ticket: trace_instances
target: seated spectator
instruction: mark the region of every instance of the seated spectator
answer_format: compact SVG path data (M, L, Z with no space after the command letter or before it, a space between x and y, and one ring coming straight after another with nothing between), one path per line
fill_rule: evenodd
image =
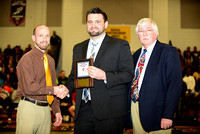
M67 77L65 75L65 71L63 70L61 70L61 72L58 78L58 85L63 84L61 85L66 85L67 79Z
M22 57L23 53L24 53L23 50L22 50L20 45L16 45L13 49L14 53L13 51L13 56L16 57L20 58L18 60Z
M71 97L65 97L65 98L60 100L60 106L61 112L63 116L63 121L68 121L66 122L70 121L70 115L71 117L69 110L69 109L72 105L72 101ZM58 75L58 85L63 84L61 85L66 85L67 79L66 75L65 77L65 72L66 71L62 70L61 71Z
M10 43L9 45L8 43L7 48L4 49L4 53L9 56L10 55L12 55L13 51L11 48Z
M5 53L2 53L0 59L1 57L1 59L2 64L1 62L2 65L0 66L5 65L5 56L6 58Z
M0 68L2 68L3 64L3 62L1 58L0 59ZM1 71L1 70L0 69L0 71Z
M70 114L68 110L72 104L72 102L71 97L65 97L65 98L60 100L60 107L63 118L63 121L67 121L67 123L70 119L69 116L70 118Z
M12 67L16 67L16 63L14 57L11 55L10 54L8 61L7 67L5 67L9 69L8 70Z
M183 67L183 58L181 50L179 48L177 49L181 63L182 69Z
M199 78L196 83L195 90L195 91L199 93L200 96L200 78ZM200 101L199 99L199 103L200 105Z
M190 49L190 47L187 47L187 50L184 51L183 56L183 61L184 65L191 65L192 63L192 55Z
M10 94L13 105L14 108L17 108L19 102L21 98L20 97L16 97L16 92L17 90L12 88L11 86L11 93Z
M3 80L0 76L0 87L2 85L4 81Z
M25 48L24 54L31 50L32 49L31 44L28 44L27 48Z
M8 118L8 123L11 123L12 121L12 115L13 107L12 100L11 100L9 92L4 89L5 86L0 86L0 105L2 106L3 110L5 110L7 114Z
M4 66L3 64L2 69L0 72L0 77L3 81L6 80L6 76L7 74L5 64Z
M184 75L183 80L186 84L187 86L187 92L185 93L195 93L195 79L192 75L192 70L191 66L186 66L184 70Z
M198 59L199 55L200 57L200 52L198 51L196 46L195 46L193 51L192 52L193 64L192 62L193 66L198 65L198 61L199 63Z
M193 76L197 82L198 79L200 79L200 68L199 66L197 70L194 70Z
M14 87L12 88L17 89L17 83L18 81L15 68L12 66L11 68L10 66L9 73L7 75L7 80L11 87Z

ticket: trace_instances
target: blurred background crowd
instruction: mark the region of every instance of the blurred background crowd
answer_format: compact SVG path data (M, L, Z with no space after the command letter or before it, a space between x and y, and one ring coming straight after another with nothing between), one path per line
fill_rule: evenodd
M200 123L200 52L197 47L191 48L189 46L183 51L177 48L182 66L183 76L183 87L182 92L179 103L177 109L176 116L176 121L180 123L180 122L185 124L189 123L194 122ZM20 45L17 45L14 47L12 49L10 43L3 51L0 47L0 107L1 111L0 114L6 113L8 117L8 123L11 123L12 119L12 111L16 108L20 98L16 98L16 90L18 86L18 83L16 67L18 62L23 55L32 49L31 44L28 44L26 49L24 50L21 49ZM66 98L61 101L61 109L64 121L73 121L75 107L75 92L70 98ZM64 70L63 70L57 74L57 84L65 84L67 80L67 77Z

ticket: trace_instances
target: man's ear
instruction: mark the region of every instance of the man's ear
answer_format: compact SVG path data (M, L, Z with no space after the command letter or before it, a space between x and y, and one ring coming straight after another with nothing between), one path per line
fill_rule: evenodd
M108 21L106 21L105 24L105 29L107 29L108 25Z
M32 39L34 43L35 41L35 35L32 35Z

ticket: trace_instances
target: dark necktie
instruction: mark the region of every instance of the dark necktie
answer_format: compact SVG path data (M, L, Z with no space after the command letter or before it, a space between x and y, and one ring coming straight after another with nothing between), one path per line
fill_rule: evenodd
M131 88L132 87L131 97L134 102L136 102L137 101L139 97L138 84L140 76L142 72L143 67L145 62L145 54L147 51L148 50L144 49L142 54L140 60L136 69L136 71L133 81Z

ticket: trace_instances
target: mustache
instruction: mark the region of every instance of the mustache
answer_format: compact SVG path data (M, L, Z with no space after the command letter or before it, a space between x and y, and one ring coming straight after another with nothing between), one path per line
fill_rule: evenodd
M141 39L150 39L148 37L144 37Z
M48 43L48 41L41 41L43 42L39 42L42 43Z
M96 29L98 29L98 27L92 27L91 30Z

